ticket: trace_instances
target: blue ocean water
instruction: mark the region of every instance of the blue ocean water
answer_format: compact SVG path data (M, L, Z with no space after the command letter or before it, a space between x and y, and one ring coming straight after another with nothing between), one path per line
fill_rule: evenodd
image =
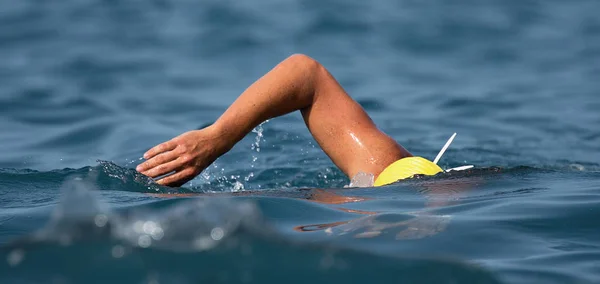
M421 1L294 0L290 1L175 0L129 1L100 0L46 1L1 1L0 18L0 283L246 283L362 282L427 283L600 283L600 17L600 2L594 0L548 1L535 0ZM146 149L186 131L211 124L247 86L292 53L305 53L320 61L372 117L379 127L415 154L433 158L453 131L460 133L440 163L446 168L473 163L475 170L403 181L383 188L344 188L350 183L319 148L296 113L265 122L193 181L178 189L158 186L134 171Z

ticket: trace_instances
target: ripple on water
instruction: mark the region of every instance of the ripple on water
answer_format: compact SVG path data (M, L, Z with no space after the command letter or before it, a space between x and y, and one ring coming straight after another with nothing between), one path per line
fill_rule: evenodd
M598 0L551 1L490 0L484 1L246 1L224 0L190 1L84 1L5 1L0 11L0 166L15 170L0 169L0 283L46 282L111 283L282 282L314 282L499 283L600 283L598 267L599 150L598 131L599 33ZM481 169L402 181L384 188L341 188L349 182L318 147L298 113L271 120L260 134L254 132L187 187L176 189L161 187L132 169L143 151L178 134L215 120L242 90L284 58L301 51L321 61L351 95L361 103L379 127L415 154L432 159L452 132L460 134L440 164L444 167L472 164ZM78 177L98 189L59 199L63 182ZM233 226L257 212L263 217L258 224ZM250 203L257 211L243 211L239 206ZM63 216L51 215L60 207Z

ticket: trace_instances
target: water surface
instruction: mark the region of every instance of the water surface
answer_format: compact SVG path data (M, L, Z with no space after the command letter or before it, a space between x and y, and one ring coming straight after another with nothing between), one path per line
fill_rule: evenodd
M430 1L269 1L119 1L81 0L56 3L29 1L5 2L0 10L0 283L199 283L259 283L324 281L423 283L600 283L600 181L600 25L598 1ZM447 168L473 163L476 170L400 182L383 188L343 188L350 183L313 141L298 113L269 120L181 190L161 187L133 171L146 149L181 133L211 124L248 85L292 53L306 53L323 63L382 129L415 154L432 159L452 132L460 133L440 164Z

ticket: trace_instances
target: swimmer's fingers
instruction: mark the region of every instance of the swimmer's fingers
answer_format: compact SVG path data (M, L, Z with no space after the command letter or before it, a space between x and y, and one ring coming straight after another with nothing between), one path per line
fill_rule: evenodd
M177 158L176 159L169 161L161 163L147 170L143 171L141 171L141 173L149 177L154 178L170 173L174 171L182 166L182 162L181 159ZM164 155L166 154L161 154L153 159L153 160Z
M179 154L178 151L171 151L163 153L162 153L155 156L149 159L143 163L137 166L136 169L138 171L145 174L145 172L160 166L177 159Z
M196 176L196 171L191 167L182 170L172 175L168 176L156 181L158 184L173 187L178 187L184 184Z
M150 159L159 154L170 151L176 148L177 147L177 143L175 141L171 140L166 142L165 142L158 145L154 147L149 150L143 155L144 159Z

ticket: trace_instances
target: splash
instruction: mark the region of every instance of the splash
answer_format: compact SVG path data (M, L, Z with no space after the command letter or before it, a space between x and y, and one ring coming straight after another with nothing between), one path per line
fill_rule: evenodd
M138 172L134 169L121 167L109 161L98 160L99 166L90 168L90 173L96 175L94 179L95 183L103 187L98 189L115 189L122 190L124 184L126 185L128 191L163 193L174 193L189 192L190 190L184 188L182 189L174 189L169 187L161 186L148 177ZM85 180L90 181L90 176Z
M374 183L374 175L370 173L358 172L351 180L350 185L344 187L372 187Z
M256 136L253 143L251 145L251 150L258 152L256 153L260 152L260 143L262 139L263 141L263 132L264 130L263 125L268 122L270 121L268 119L260 124L252 130L252 133L256 133ZM258 158L259 157L253 156L253 162L257 160Z
M263 134L264 130L263 125L269 122L269 120L266 120L253 129L251 133L257 133L253 143L251 145L251 149L253 153L252 155L252 159L250 164L250 168L254 170L256 162L258 159L258 153L260 153L260 147L261 141L264 141ZM249 182L254 176L254 172L252 170L244 179L245 182ZM243 183L241 189L238 185L238 181L237 180L234 187L234 191L239 191L244 189Z
M219 166L218 160L208 167L196 178L188 184L205 192L214 192L225 191L238 192L246 190L248 183L255 177L255 173L253 170L256 166L261 148L261 142L264 142L264 124L269 122L268 119L254 128L251 132L256 134L250 148L252 153L250 163L250 172L246 175L225 175L225 168ZM196 185L192 184L195 180L199 183ZM262 187L262 185L258 185L258 189Z

